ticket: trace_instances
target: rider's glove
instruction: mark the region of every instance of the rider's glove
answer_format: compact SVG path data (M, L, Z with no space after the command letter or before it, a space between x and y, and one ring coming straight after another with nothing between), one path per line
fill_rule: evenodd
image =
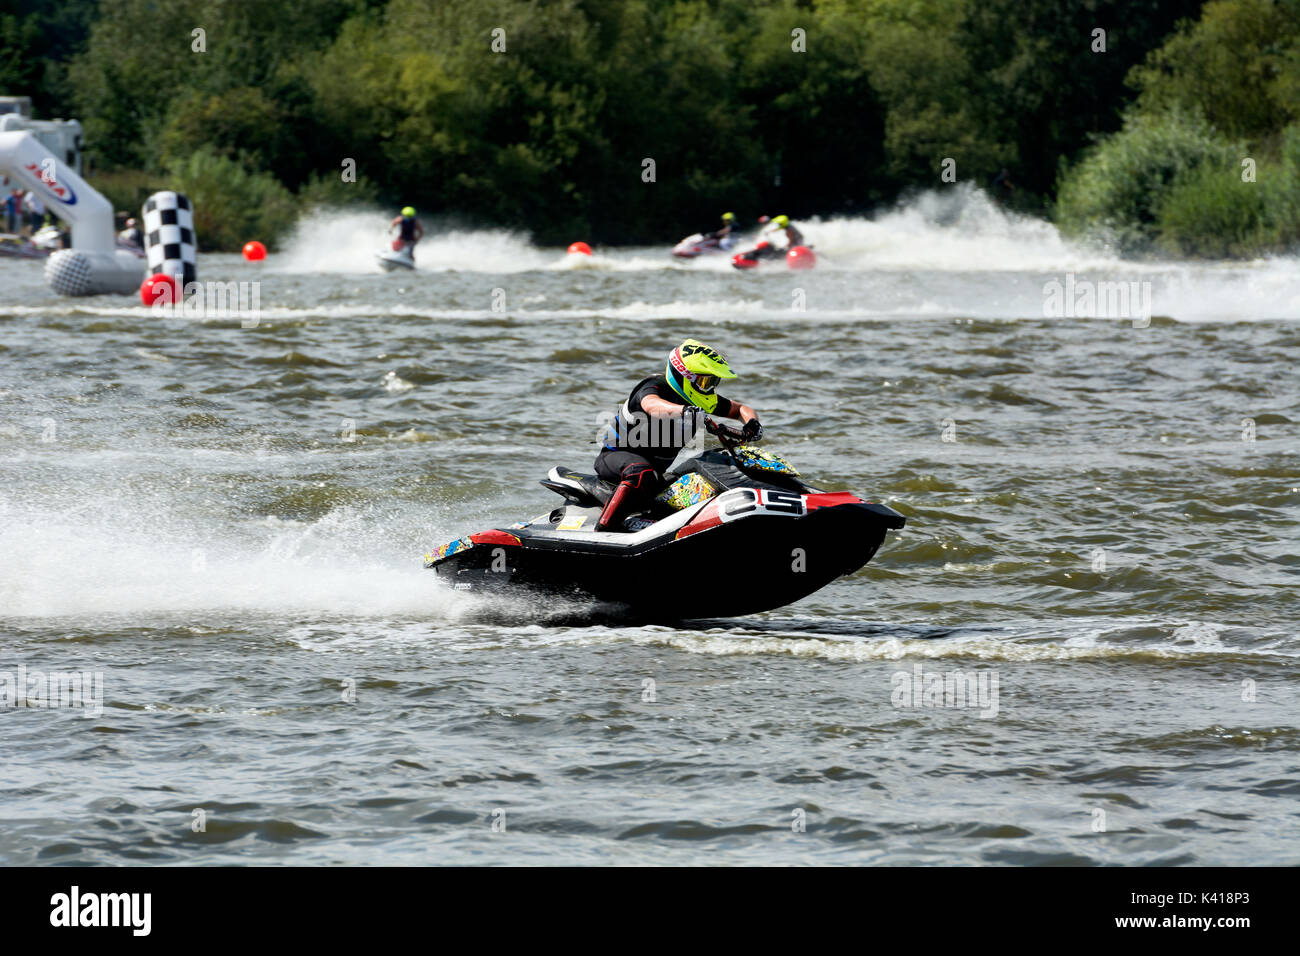
M681 414L683 432L687 435L694 435L705 419L703 411L699 408L691 405L683 406Z
M751 419L743 425L741 432L742 440L748 443L761 441L763 434L763 428L757 419Z

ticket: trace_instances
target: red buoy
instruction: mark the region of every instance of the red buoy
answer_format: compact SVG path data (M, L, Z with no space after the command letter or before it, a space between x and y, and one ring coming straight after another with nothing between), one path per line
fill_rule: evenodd
M576 241L569 245L567 252L570 254L579 254L589 256L593 255L590 247L586 242Z
M177 279L173 276L165 274L155 274L145 278L140 287L140 296L144 306L171 306L180 303L180 285Z
M248 261L260 261L265 259L267 254L266 246L259 241L254 240L246 243L243 247L243 256Z
M786 254L787 264L790 269L799 270L805 270L815 268L816 264L816 257L812 250L806 246L798 245L790 248Z

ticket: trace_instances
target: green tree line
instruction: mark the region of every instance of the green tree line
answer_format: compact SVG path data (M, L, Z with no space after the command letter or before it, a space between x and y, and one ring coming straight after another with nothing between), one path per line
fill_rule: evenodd
M127 209L163 182L194 194L204 244L230 248L255 235L271 241L311 203L378 202L533 232L539 242L668 242L711 223L724 208L748 216L865 213L914 189L941 188L944 159L954 159L957 179L985 186L1004 167L1016 189L1002 197L1025 211L1054 215L1069 232L1102 234L1126 250L1239 256L1295 239L1293 106L1298 102L1297 0L863 0L299 0L287 5L248 0L6 0L0 16L0 92L31 92L44 114L76 115L85 125L101 189ZM1256 182L1242 183L1240 160L1256 160ZM358 182L341 181L343 160L355 160Z

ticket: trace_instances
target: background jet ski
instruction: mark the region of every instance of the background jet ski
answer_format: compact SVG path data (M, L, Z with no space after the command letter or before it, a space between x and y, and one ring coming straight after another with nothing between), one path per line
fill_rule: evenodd
M51 250L38 247L27 238L16 234L0 233L0 257L7 258L13 258L34 259L47 257Z
M736 254L731 260L733 267L742 270L757 268L761 262L775 263L783 261L788 268L796 270L814 269L816 265L816 256L811 246L799 245L792 246L782 254L776 250L766 251L772 248L767 241L759 243L754 249Z
M401 238L393 239L391 250L377 254L377 259L380 266L385 272L397 269L406 269L413 270L415 266L413 255L413 244L404 242Z
M29 238L20 235L0 232L0 258L42 259L47 257L54 252L64 248L64 235L56 224L42 227ZM144 258L144 252L140 247L119 237L114 238L116 249L127 251L140 258Z
M735 243L730 236L721 239L697 233L683 239L671 250L674 257L687 259L729 251Z
M787 605L864 566L875 555L888 530L903 528L905 517L886 506L868 502L848 492L826 492L802 481L796 469L778 455L739 442L739 432L706 419L708 429L723 445L678 461L666 477L670 483L645 511L624 517L625 532L592 531L614 487L595 476L557 467L540 483L563 497L562 505L530 521L473 534L448 543L425 555L425 565L458 590L571 595L621 605L648 617L674 620L755 613ZM723 588L709 584L706 570L721 563L740 572L744 586Z

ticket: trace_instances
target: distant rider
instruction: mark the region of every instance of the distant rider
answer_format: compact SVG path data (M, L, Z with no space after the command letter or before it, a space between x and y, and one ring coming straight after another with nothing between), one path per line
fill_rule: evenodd
M721 353L696 340L688 339L670 353L663 375L647 377L636 384L605 433L604 447L595 460L595 471L602 478L617 485L595 527L596 531L621 530L615 519L626 504L642 505L664 485L663 472L670 466L681 450L692 442L705 414L742 421L742 438L749 443L761 439L762 429L754 409L715 393L720 380L736 378Z
M394 218L390 224L390 230L398 226L400 230L398 237L401 241L403 247L409 246L413 249L423 236L424 232L422 225L416 217L416 212L413 207L407 206L402 209L400 215Z
M143 242L143 233L139 228L136 219L132 218L128 218L125 223L125 227L119 234L120 239L136 248L142 248Z
M771 218L763 217L758 221L766 226L760 235L760 241L754 250L745 254L747 258L762 259L784 257L788 250L794 246L805 244L803 235L790 221L787 215L779 215Z
M772 218L761 234L761 238L767 240L771 246L776 247L782 255L791 247L804 244L804 239L802 234L791 222L787 215L779 215Z
M702 233L706 239L717 239L720 248L729 249L734 243L733 233L735 228L735 215L731 212L726 212L721 215L722 226L715 231Z

